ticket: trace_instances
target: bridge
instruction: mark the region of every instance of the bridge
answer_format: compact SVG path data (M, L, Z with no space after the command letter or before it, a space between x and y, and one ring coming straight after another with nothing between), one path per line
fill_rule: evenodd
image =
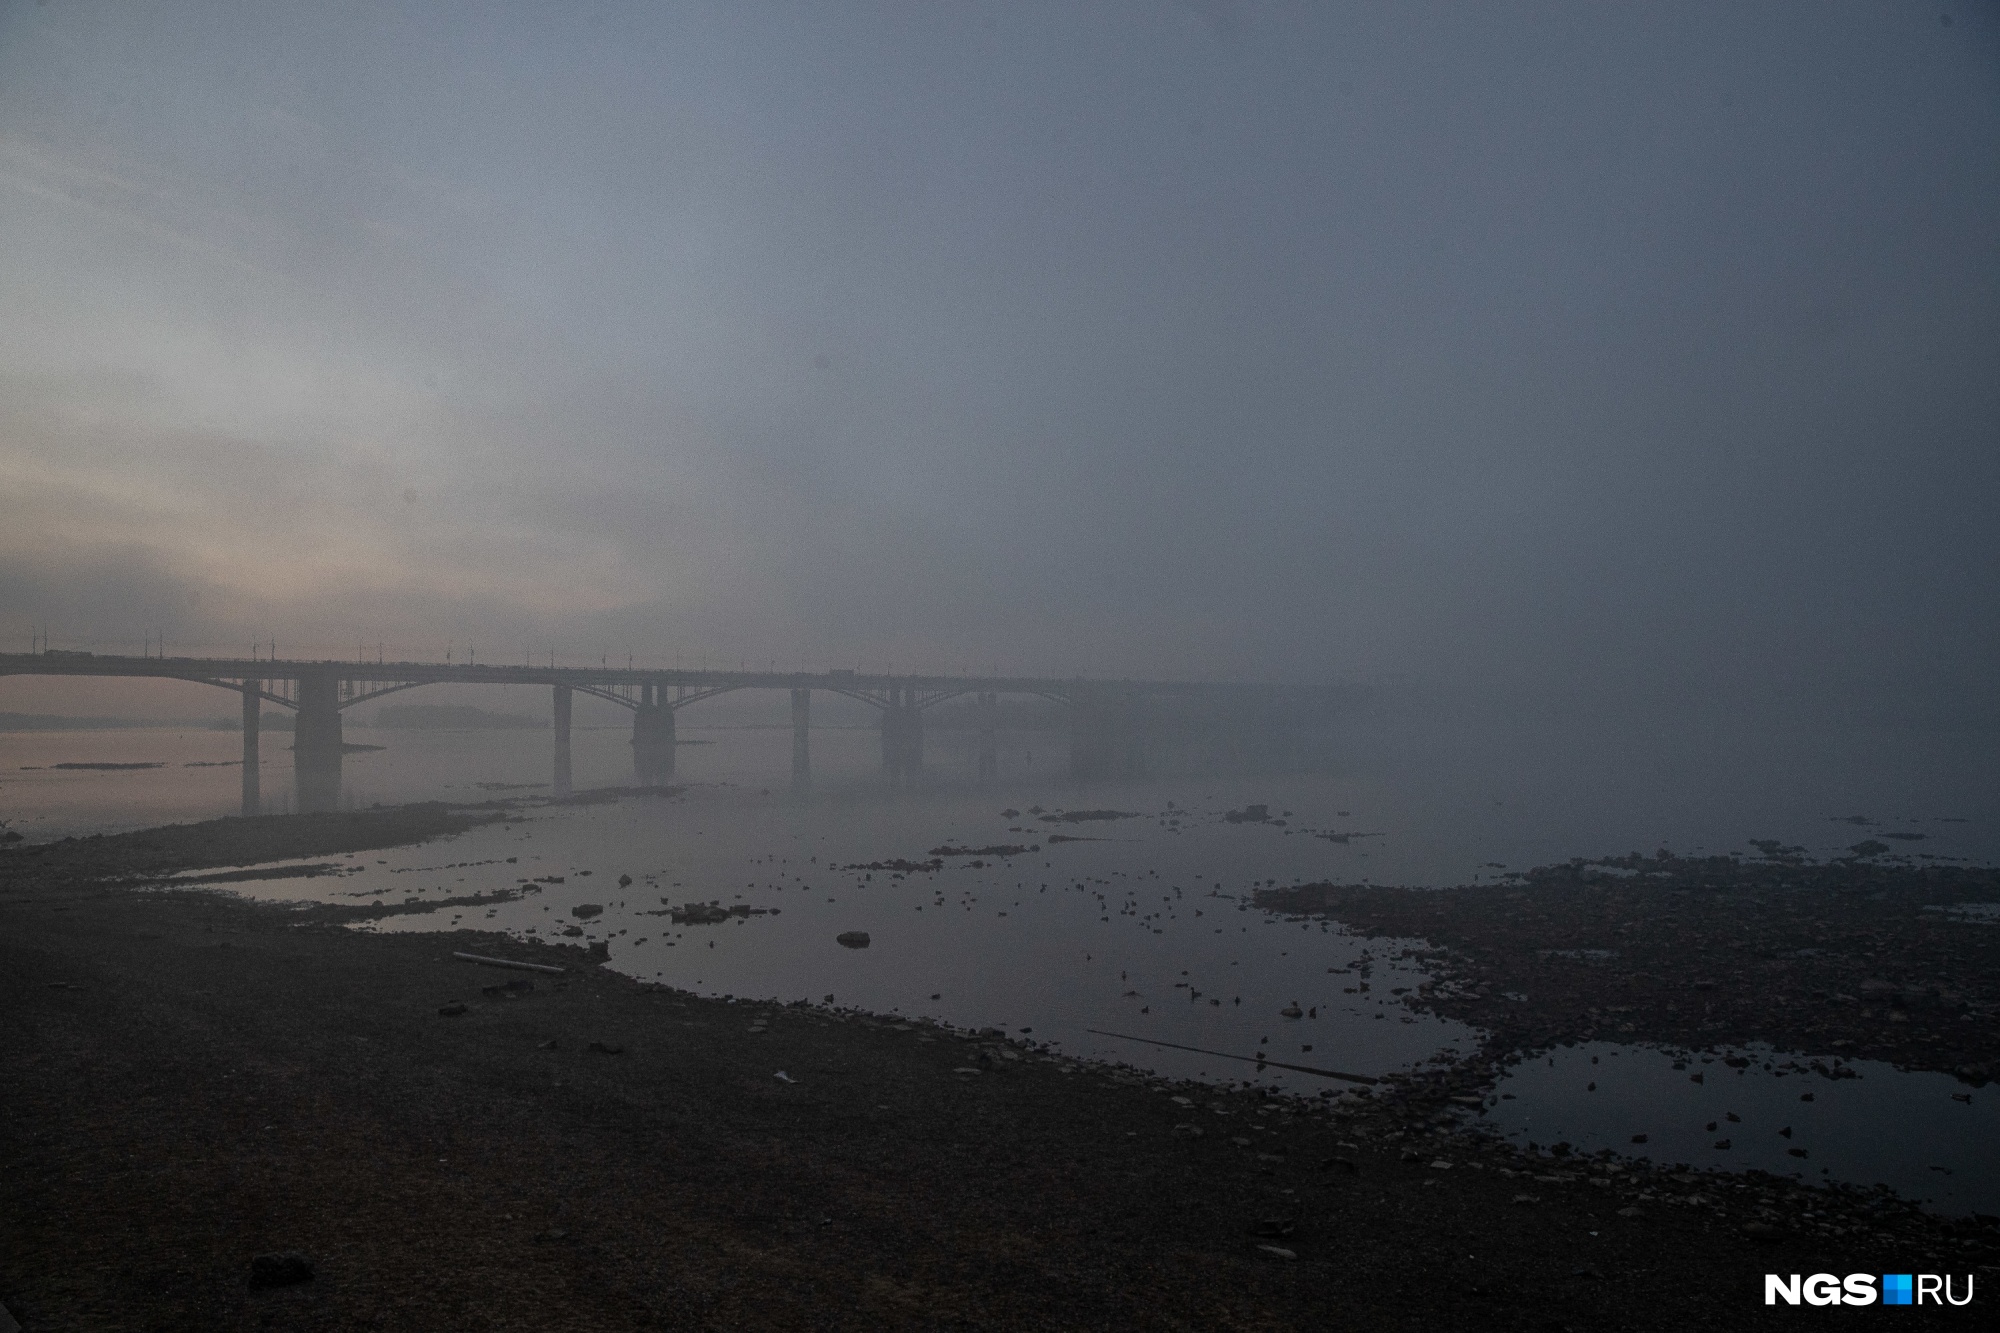
M815 690L856 700L878 710L883 768L894 780L906 780L923 768L924 712L946 701L971 696L975 707L980 777L997 773L997 705L1000 695L1031 696L1060 704L1068 711L1071 773L1082 778L1136 773L1140 764L1138 741L1141 719L1197 704L1270 698L1272 687L1192 682L875 674L849 670L799 672L318 661L113 655L47 649L27 654L0 654L0 674L172 679L214 686L240 695L242 714L242 806L246 814L260 811L260 724L265 703L295 711L293 754L299 809L331 809L338 805L344 743L343 710L403 691L434 684L540 685L552 690L554 732L553 787L559 795L571 791L571 707L578 692L631 710L634 772L645 783L664 783L674 775L677 713L704 700L745 689L789 691L793 735L792 776L796 788L810 785L810 706Z

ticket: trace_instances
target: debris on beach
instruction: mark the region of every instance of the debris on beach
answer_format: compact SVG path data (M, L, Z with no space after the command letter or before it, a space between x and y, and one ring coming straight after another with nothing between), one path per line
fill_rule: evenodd
M459 951L455 951L452 956L457 959L487 966L518 970L532 971L550 974L563 974L567 969L553 965L522 962ZM510 987L516 984L509 982Z

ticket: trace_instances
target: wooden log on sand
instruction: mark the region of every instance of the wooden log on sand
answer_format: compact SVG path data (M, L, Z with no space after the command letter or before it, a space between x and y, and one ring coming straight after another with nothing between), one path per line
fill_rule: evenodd
M558 966L514 961L483 956L454 950L453 957L465 961L487 966L554 974L565 974L568 969Z

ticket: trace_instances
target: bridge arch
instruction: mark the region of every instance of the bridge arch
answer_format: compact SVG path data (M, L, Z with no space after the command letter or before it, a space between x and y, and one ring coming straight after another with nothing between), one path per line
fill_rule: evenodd
M662 705L677 711L682 708L720 695L755 687L733 684L727 684L698 689L670 701L662 699Z
M639 706L638 701L619 693L613 688L603 687L587 684L576 684L569 687L576 692L585 694L608 701L630 710L636 710Z

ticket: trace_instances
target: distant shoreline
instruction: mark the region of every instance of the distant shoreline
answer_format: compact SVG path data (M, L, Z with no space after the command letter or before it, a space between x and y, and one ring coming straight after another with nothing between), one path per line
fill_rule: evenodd
M21 732L142 729L151 730L170 729L207 730L215 728L215 721L207 718L179 719L101 717L73 717L40 714L0 713L0 733Z

